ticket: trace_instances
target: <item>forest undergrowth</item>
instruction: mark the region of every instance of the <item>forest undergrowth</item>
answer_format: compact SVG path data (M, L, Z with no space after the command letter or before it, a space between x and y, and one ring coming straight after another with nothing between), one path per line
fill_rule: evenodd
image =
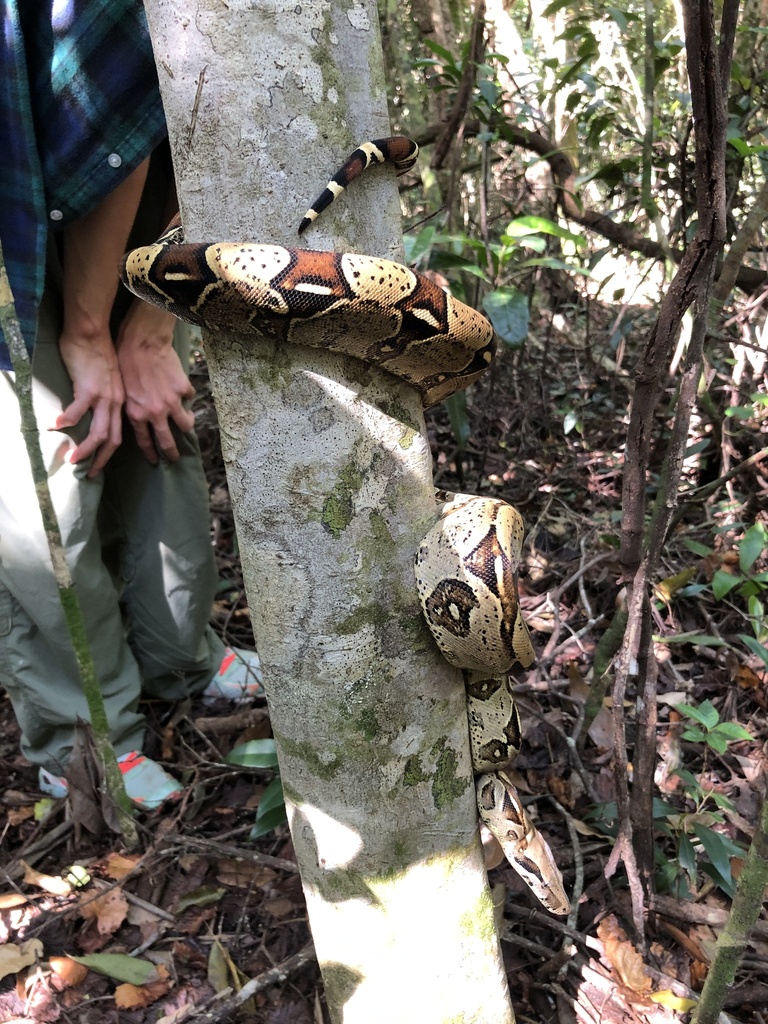
M634 694L628 692L626 761L615 763L610 696L611 659L622 637L622 599L617 534L633 343L652 321L652 311L638 308L619 352L611 344L614 312L595 306L539 315L522 349L508 350L468 397L469 436L459 446L443 406L427 416L439 487L500 496L518 506L527 524L522 604L538 652L537 664L516 682L525 735L512 778L556 856L575 906L567 922L545 914L508 865L495 866L489 874L515 1010L520 1021L683 1020L703 980L757 816L768 731L768 672L755 644L752 620L768 586L765 546L768 470L759 458L726 480L718 480L719 444L704 420L685 460L685 503L679 505L653 596L653 625L659 669L658 756L654 780L632 777ZM247 1020L267 1024L320 1024L324 1019L323 997L287 826L250 840L259 802L275 772L226 762L234 747L270 736L265 706L240 709L152 705L147 710L153 726L150 752L186 780L186 798L171 810L141 817L141 851L126 855L111 834L92 834L59 803L39 802L34 769L18 754L18 729L3 699L0 779L4 816L0 905L0 1021L159 1022ZM196 363L197 421L210 489L214 541L220 577L213 624L229 645L254 646L205 362ZM657 892L643 937L635 933L624 873L605 873L616 825L616 775L624 771L633 785L653 786ZM768 1001L768 920L757 926L725 1010L740 1022L762 1024ZM766 447L765 405L728 419L735 464ZM650 465L649 487L662 470L663 450ZM667 410L661 409L658 436L665 438Z

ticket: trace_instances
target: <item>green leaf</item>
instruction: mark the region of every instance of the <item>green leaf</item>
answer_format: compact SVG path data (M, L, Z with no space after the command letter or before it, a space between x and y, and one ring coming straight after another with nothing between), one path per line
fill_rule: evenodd
M256 739L236 746L225 758L226 763L248 767L271 768L277 767L278 762L275 747L274 739Z
M678 843L678 858L680 866L688 875L692 883L695 881L696 867L697 859L695 849L687 835L684 832L679 834Z
M754 411L751 406L736 406L732 407L728 407L725 411L725 415L738 420L746 421L752 418L754 414Z
M724 754L727 749L727 740L717 733L717 727L706 735L705 739L706 745L719 754Z
M742 574L747 575L766 545L766 534L761 524L756 523L747 530L739 546L739 564Z
M719 713L709 700L706 700L697 707L684 704L680 704L676 705L676 710L687 717L693 719L701 724L707 729L713 728L719 722Z
M708 437L686 447L685 454L685 458L701 452L710 447L712 442Z
M428 251L432 245L436 231L434 225L428 225L419 232L418 235L408 234L404 235L404 248L406 261L409 265L418 261L424 253Z
M752 620L752 625L756 638L760 637L765 617L763 605L759 597L753 594L748 599L748 613Z
M665 636L653 635L654 642L669 644L677 644L688 643L701 646L724 646L725 642L720 638L708 635L700 634L693 632L687 632L670 636Z
M654 797L652 803L652 814L654 819L659 819L666 818L677 813L676 809L668 803L657 797Z
M462 391L446 399L444 404L448 413L452 431L459 452L463 452L470 434L470 427L467 409L466 392Z
M471 274L479 278L484 281L488 280L487 272L473 261L463 256L453 253L433 251L430 261L430 265L432 269L457 269L463 272Z
M178 901L176 908L177 913L181 913L191 906L206 906L218 902L226 891L224 888L216 888L209 886L200 886L181 896Z
M565 415L563 421L563 431L566 436L579 424L579 414L573 410L569 410Z
M733 589L744 581L743 577L734 575L719 568L715 573L712 580L712 590L716 599L720 600L725 596Z
M432 40L426 37L422 39L423 46L434 54L442 58L449 64L455 64L455 59L449 51Z
M146 984L149 979L156 975L156 967L152 962L123 954L113 953L111 954L93 954L81 956L66 954L74 961L85 966L118 982L132 984L136 986Z
M692 552L702 557L707 557L712 554L712 549L694 540L688 539L684 539L685 546Z
M768 666L768 650L765 645L753 637L745 634L738 634L738 638L756 655Z
M279 776L270 782L264 791L259 801L257 812L257 821L264 818L267 813L278 807L285 809L285 803L281 780Z
M517 218L509 223L504 233L513 238L519 238L527 235L539 233L546 234L570 241L579 246L586 244L586 238L582 235L573 233L550 219L537 216L531 215Z
M712 731L712 734L717 734L722 736L729 741L752 740L753 738L750 732L744 727L738 723L727 721L719 723Z
M526 296L513 287L495 289L484 297L483 307L500 339L505 344L511 347L517 347L521 345L528 333L530 313Z
M704 743L707 739L707 733L697 728L688 728L681 734L681 738L689 742Z
M730 856L743 856L743 851L725 836L703 825L695 824L694 831L717 873L727 884L732 885L732 878L730 866Z
M548 18L569 5L570 0L553 0L544 10L541 17Z
M249 834L249 839L254 840L266 834L287 821L285 806L283 805L273 809L257 819L256 823Z

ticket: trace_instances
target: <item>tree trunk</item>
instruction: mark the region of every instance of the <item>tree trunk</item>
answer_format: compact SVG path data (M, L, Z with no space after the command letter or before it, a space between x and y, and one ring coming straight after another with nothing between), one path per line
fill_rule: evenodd
M417 393L380 370L328 353L210 332L205 338L255 633L262 662L289 817L332 1020L349 1024L513 1021L477 834L463 689L459 673L444 664L422 621L412 571L418 542L435 517L430 455ZM168 121L183 217L188 240L246 239L293 246L298 220L356 142L389 134L375 3L200 1L191 14L188 0L146 0ZM383 170L358 183L307 232L309 245L399 257L399 213L393 175Z

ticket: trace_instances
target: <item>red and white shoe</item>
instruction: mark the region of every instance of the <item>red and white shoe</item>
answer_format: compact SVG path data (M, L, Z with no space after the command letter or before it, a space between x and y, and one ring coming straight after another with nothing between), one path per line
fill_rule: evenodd
M220 700L226 700L235 703L245 703L264 694L264 690L259 657L256 652L230 648L226 648L222 662L216 674L201 695L205 704L212 704Z
M178 782L156 763L136 750L117 757L128 796L137 807L146 810L155 810L167 801L180 799L184 792ZM66 778L54 775L43 768L39 768L39 787L42 792L56 799L63 799L67 796L69 787Z

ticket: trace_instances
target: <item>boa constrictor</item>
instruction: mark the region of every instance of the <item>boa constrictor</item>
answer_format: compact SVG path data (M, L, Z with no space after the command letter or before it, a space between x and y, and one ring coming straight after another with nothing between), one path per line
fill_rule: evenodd
M246 242L186 243L178 216L156 243L128 252L121 266L121 279L134 294L210 331L228 330L323 348L378 365L417 388L425 408L468 387L491 364L497 348L493 328L483 316L447 294L428 278L392 261L351 253L322 252ZM531 665L534 655L517 600L517 571L521 554L523 526L519 513L505 502L464 495L445 497L441 516L420 547L416 564L417 584L426 620L444 656L464 671L479 812L508 858L547 909L566 914L569 903L549 847L528 818L516 791L504 772L520 745L520 720L507 675L513 664ZM371 164L389 162L402 172L415 163L419 148L409 139L394 137L362 144L339 169L301 221L300 235L349 183Z

